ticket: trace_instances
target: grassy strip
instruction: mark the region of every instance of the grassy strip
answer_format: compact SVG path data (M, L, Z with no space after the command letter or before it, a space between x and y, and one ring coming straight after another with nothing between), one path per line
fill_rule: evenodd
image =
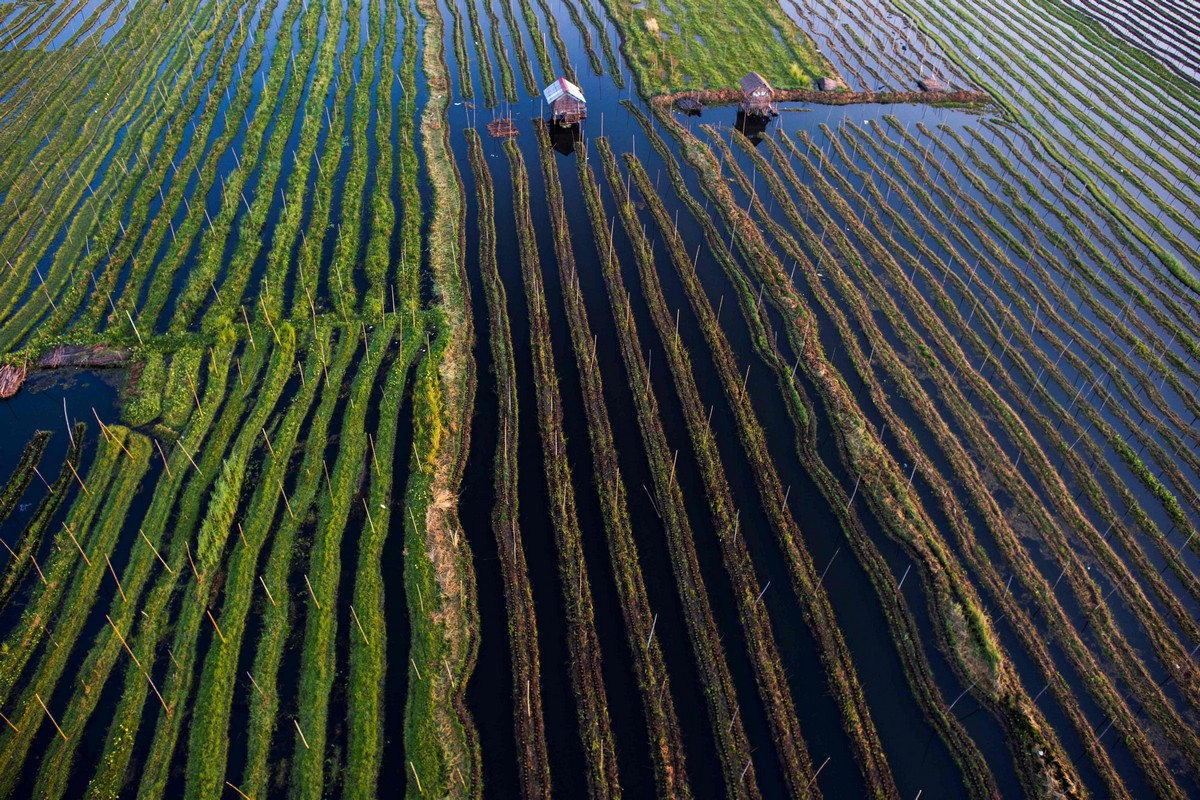
M1139 265L1134 265L1126 247L1120 247L1101 230L1092 216L1100 213L1093 207L1081 208L1049 181L1040 169L1014 147L1004 130L991 126L992 134L1014 153L1027 172L1037 176L1036 184L1022 171L1017 169L999 148L984 139L977 129L967 129L974 144L969 146L956 131L944 129L939 126L939 130L955 139L975 167L1000 184L1005 195L1039 231L1045 228L1057 237L1062 236L1047 224L1011 184L1014 180L1054 216L1073 242L1091 257L1091 264L1099 266L1106 276L1125 293L1127 303L1134 302L1164 330L1170 330L1188 357L1181 356L1172 348L1167 348L1159 357L1169 361L1172 369L1167 370L1167 379L1182 397L1188 409L1200 413L1200 403L1181 387L1179 376L1183 374L1195 382L1197 374L1190 361L1200 354L1200 329L1185 308L1160 286L1163 273L1159 271L1154 281L1148 281ZM1115 302L1122 296L1095 274L1090 265L1086 265L1089 278L1102 285L1101 290L1107 298L1111 292ZM1149 338L1153 332L1136 313L1131 321ZM979 149L985 150L1004 172L1003 178L997 168L983 160ZM1052 196L1058 203L1046 206L1044 195ZM1133 249L1126 238L1122 243ZM1143 288L1133 282L1136 278Z
M53 648L46 648L34 673L25 681L20 699L16 700L20 712L9 716L20 731L6 738L5 746L0 752L0 793L9 796L22 773L21 767L40 727L46 723L45 714L33 695L51 699L68 666L68 658L89 617L102 581L110 579L106 565L99 557L114 549L137 487L147 470L151 453L150 441L140 436L130 436L126 429L114 425L108 429L110 438L99 443L98 465L107 466L114 476L101 506L99 489L94 503L98 510L94 523L89 526L86 548L94 555L90 567L75 549L63 549L64 557L52 559L50 574L60 587L61 601L54 618ZM74 721L59 713L59 724L71 728ZM127 449L132 457L124 457Z
M548 84L556 77L545 39L545 33L529 0L518 0L522 13L541 71L543 84ZM548 18L548 22L557 28L552 16ZM564 65L564 70L569 68L569 65ZM531 91L530 94L538 94Z
M298 427L318 388L316 351L309 353L309 374L315 376L292 401L282 425L273 432L270 453L280 453L279 457L263 455L262 474L244 512L245 527L235 518L247 483L247 463L258 444L257 440L291 373L295 356L296 338L290 323L281 323L282 345L272 349L270 365L258 390L258 401L230 452L225 456L197 536L197 566L204 576L223 576L221 612L213 614L225 639L218 645L215 639L205 657L195 697L189 698L193 711L188 733L187 796L209 796L220 791L226 774L229 717L240 652L251 600L256 591L255 573L259 554L282 500L282 483Z
M540 689L540 660L535 611L518 523L518 410L511 330L507 313L506 294L496 261L493 186L479 135L473 130L467 130L468 152L475 178L479 211L480 251L479 259L489 318L489 339L497 382L502 428L495 454L495 479L496 503L491 517L504 579L513 677L514 729L518 751L521 755L520 770L523 791L527 797L551 797L551 784Z
M604 402L602 377L574 259L556 159L546 128L539 123L536 127L545 190L550 213L561 290L569 324L571 342L579 370L593 458L593 474L601 502L602 513L627 634L652 743L651 755L660 796L690 797L678 722L659 643L653 639L654 619L651 614L640 565L608 412ZM603 229L603 211L594 179L589 170L583 179L594 229ZM586 157L581 153L580 168L586 168ZM612 254L601 249L602 258Z
M55 334L66 325L92 283L83 277L83 269L91 271L118 235L124 236L121 211L117 211L136 183L127 174L123 182L110 167L99 179L97 173L125 122L127 127L112 159L122 168L144 137L157 137L158 130L150 121L150 111L171 113L181 99L182 88L177 86L168 97L161 91L150 98L150 109L134 103L108 127L92 131L91 126L106 118L89 112L93 104L82 100L73 112L63 109L63 120L72 120L71 113L86 113L87 117L73 122L83 134L77 141L81 143L90 131L90 149L73 162L75 176L53 196L51 211L47 211L41 199L36 197L42 215L26 214L32 225L34 219L41 223L32 238L23 242L18 250L32 261L27 269L11 270L5 278L16 280L24 274L24 285L9 284L2 293L9 299L12 316L6 318L0 335L0 346L11 348L29 332L38 340ZM64 236L54 249L53 262L45 273L35 265L47 248L52 247L60 230ZM133 90L137 96L148 94L154 71L134 72L140 81ZM115 88L109 85L110 76L100 74L96 91ZM24 287L32 287L33 275L38 274L39 289L26 297ZM193 68L199 55L188 54L185 69ZM133 48L129 57L136 59L148 55ZM67 177L66 167L59 160L56 171ZM143 113L129 121L128 117L140 107ZM20 202L10 191L5 201ZM147 189L144 200L149 203L151 189ZM184 57L177 51L176 60Z
M121 605L111 617L118 630L126 630L126 640L140 663L150 665L161 674L157 682L165 697L171 697L166 682L171 678L170 670L153 666L164 662L160 641L170 632L170 611L181 576L185 580L190 567L185 545L195 533L202 493L208 489L241 411L247 392L244 387L238 392L228 385L231 348L223 348L202 401L207 413L194 416L183 436L194 441L190 447L201 456L201 472L195 471L187 455L177 446L171 453L165 478L160 478L139 531L172 566L169 571L159 571L159 560L148 548L135 545L121 582L132 603ZM103 754L89 785L89 797L118 798L126 782L137 780L127 769L133 754L130 744L142 721L150 685L142 672L128 669L120 699L109 726ZM112 673L102 651L94 650L84 668L97 691ZM90 697L79 700L82 714L91 714L94 710ZM248 363L251 379L256 378L261 361L252 357ZM164 648L172 666L178 671L181 666L170 648ZM172 707L183 710L182 695L176 695ZM146 598L140 609L135 609L145 592ZM65 757L74 758L74 751L68 750ZM151 573L158 573L152 584Z
M16 541L15 556L10 556L0 577L0 610L5 609L28 573L52 518L72 489L75 475L80 468L83 438L87 429L84 423L76 423L72 435L72 442L56 481L49 488ZM26 485L31 478L36 464L27 465L28 474L24 478ZM6 671L0 661L0 673ZM18 468L18 473L24 462L24 456ZM13 501L20 499L18 494Z
M580 35L582 43L588 56L589 63L595 75L599 76L603 75L603 66L594 48L593 39L591 32L580 15L575 3L570 0L565 0L564 4L573 23ZM569 59L564 58L562 63L569 63ZM543 9L548 8L543 3ZM587 0L583 4L588 5Z
M511 47L515 53L518 66L527 94L531 96L538 96L540 90L536 82L525 46L523 36L512 9L511 0L495 0L500 6L509 30ZM501 38L494 23L493 26L494 49L496 53L507 52L507 47ZM536 46L541 41L531 34ZM509 96L514 102L517 98Z
M289 3L281 21L282 34L260 83L265 83L252 117L242 132L241 153L234 169L222 180L222 206L213 224L201 239L193 264L178 264L187 268L187 282L175 303L168 329L176 333L200 323L204 330L213 334L234 325L239 315L233 305L240 300L257 252L262 246L262 233L277 192L275 183L281 173L285 147L291 132L291 125L303 92L303 81L294 75L289 82L289 59L296 63L290 32L301 9ZM305 13L305 31L302 26L299 66L306 66L316 49L317 13ZM157 322L157 313L162 304L147 301L142 310L142 317ZM216 299L198 321L194 319L211 293ZM351 170L346 186L353 186L360 171ZM253 189L253 204L248 203L245 194L247 188ZM347 189L347 196L359 201L362 195ZM230 238L236 238L236 247L229 253ZM226 126L237 134L239 125ZM223 276L219 290L214 284ZM356 245L358 237L349 237ZM267 140L268 128L273 132Z
M471 31L480 72L481 88L483 95L485 108L493 108L498 105L498 98L496 92L496 84L490 57L475 0L465 0Z
M514 205L525 295L529 318L539 428L559 564L560 579L566 603L568 643L572 658L569 671L575 699L580 733L586 756L590 797L615 797L621 794L616 772L617 766L604 688L599 641L595 629L591 590L575 506L574 491L566 455L562 405L551 345L549 320L529 202L529 184L523 158L515 143L509 140L503 144L512 170Z
M1084 330L1100 345L1093 344L1083 335L1073 336L1071 341L1078 342L1080 349L1111 377L1117 377L1115 384L1119 392L1132 407L1140 405L1135 392L1129 388L1125 378L1104 354L1101 347L1132 374L1143 376L1129 354L1135 350L1148 367L1153 367L1158 360L1152 352L1160 346L1156 338L1141 339L1126 334L1126 340L1132 340L1129 348L1123 352L1110 335L1105 335L1096 324L1078 313L1067 311L1073 323L1066 327L1058 314L1058 308L1071 309L1073 304L1043 265L1029 255L1029 251L973 199L956 189L953 195L935 186L933 193L954 202L954 214L987 248L996 260L1007 267L1010 274L1016 274L1016 265L988 237L980 225L964 213L963 208L968 208L1013 250L1019 261L1033 266L1054 302L1044 301L1050 308L1045 318L1058 321L1061 330ZM1114 412L1153 455L1193 509L1200 509L1200 497L1160 445L1136 426L1126 411L1118 406ZM1200 470L1200 457L1182 447L1178 437L1143 410L1142 417L1155 423L1156 432L1194 472ZM1177 499L1159 482L1157 494L1175 523L1188 527L1187 521L1181 518ZM1064 283L1069 280L1080 297L1086 298L1092 293L1076 276L1086 268L1069 258L1072 271L1062 270ZM1097 317L1115 332L1124 331L1123 318L1085 299ZM1142 386L1146 399L1172 420L1173 413L1147 376ZM1034 233L1018 221L1014 224L1033 244L1031 249L1047 263L1054 264L1054 259ZM1067 358L1082 376L1092 372L1082 358L1072 353ZM1030 296L1037 298L1042 296L1022 272L1021 283L1027 287L1026 307ZM908 145L928 154L918 142L905 133L901 135ZM931 169L942 178L950 177L941 165L931 165ZM1046 325L1043 335L1056 345L1057 339ZM1059 376L1059 383L1068 394L1075 389ZM924 177L930 175L924 166L917 169ZM989 271L996 271L991 262L986 263ZM885 142L894 146L894 142L884 136ZM906 154L916 167L916 158ZM1182 420L1174 416L1173 420L1182 426ZM1056 245L1060 241L1048 237Z
M357 369L349 396L349 408L346 413L337 459L329 473L332 477L326 491L316 502L316 523L306 576L310 589L305 616L305 634L301 658L297 720L304 731L304 743L297 736L290 772L290 782L299 796L320 797L326 782L326 741L328 726L329 701L334 675L338 621L335 614L341 574L341 541L367 463L368 443L365 436L353 433L364 429L368 403L392 330L386 325L376 330Z
M757 70L777 89L809 87L819 76L836 75L834 67L776 3L759 4L743 0L722 3L717 0L654 0L637 6L607 0L603 3L622 36L621 48L643 95L654 95L690 89L732 89L748 70Z
M307 92L298 146L292 151L288 189L283 202L283 210L274 230L271 249L267 255L267 266L257 308L262 316L278 319L288 314L301 318L307 309L315 318L315 306L308 306L307 302L315 286L309 284L310 276L292 275L293 266L298 271L311 260L309 240L302 230L305 203L319 138L324 119L323 111L333 73L339 31L329 24L318 52L313 57L313 63L302 61L303 70L314 69L314 74L302 91ZM332 2L324 10L327 20L341 19L344 10L339 2ZM382 175L384 162L390 162L392 154L389 140L386 149L381 143L379 155ZM311 36L315 44L316 29L307 27L317 23L310 16L305 17L302 35ZM286 288L291 283L294 296L291 308L284 309ZM314 235L324 235L314 212ZM290 130L291 122L280 119L276 125ZM295 283L302 283L305 294L302 299ZM296 256L298 238L302 242L303 252ZM293 83L301 81L297 71L292 78ZM388 209L384 209L376 213L388 214ZM382 114L379 129L384 129ZM268 291L270 286L277 287L275 292Z
M842 252L842 259L859 269L863 284L872 290L872 298L886 311L892 324L914 351L920 354L922 362L930 372L963 430L980 453L973 458L985 458L989 468L997 475L1010 493L1020 499L1019 504L1065 565L1063 574L1069 573L1082 607L1088 610L1089 624L1099 619L1102 623L1097 630L1108 631L1112 626L1097 589L1083 573L1082 568L1038 497L1020 478L1015 465L1009 462L982 425L968 399L958 391L953 379L897 312L881 286L877 290L874 279L861 270L861 257L851 250L840 233L835 235L834 242ZM895 367L894 377L906 390L906 395L915 408L928 416L931 403L925 391L917 388L906 368ZM937 325L916 298L908 283L898 271L892 280L910 299L911 305L926 325ZM947 348L952 359L957 360L955 376L961 372L970 379L975 373L961 355ZM1143 702L1152 702L1150 707L1169 717L1170 713L1161 700L1143 695ZM799 182L777 155L776 161L794 187L802 194ZM992 406L1012 429L1013 415L1005 406ZM1126 659L1120 662L1129 675L1135 675L1142 667ZM973 382L972 389L982 394L992 391L981 380ZM873 254L882 265L889 266L889 261L878 247ZM942 328L937 336L939 342L950 342L953 338ZM1061 501L1065 492L1060 485L1055 492L1055 499ZM791 155L804 159L798 148L790 147ZM1035 453L1027 453L1033 461L1041 455L1034 444ZM1117 632L1113 637L1118 642L1123 641ZM850 213L852 229L856 221ZM825 264L832 263L826 254ZM842 210L843 220L848 211ZM834 197L826 192L826 199Z
M602 260L606 288L616 325L621 354L635 406L639 429L650 465L657 510L662 519L677 589L681 599L689 636L708 703L708 712L728 795L740 797L758 797L759 793L748 742L737 705L737 699L697 562L693 536L678 484L674 480L674 457L662 429L655 395L650 385L648 364L642 353L632 309L609 239L609 251Z
M600 138L598 147L623 226L633 245L635 261L650 313L664 350L700 470L714 526L722 551L723 563L733 589L758 689L791 795L796 796L819 796L812 765L802 733L765 604L760 603L764 588L759 584L743 537L739 536L739 517L699 395L688 354L681 343L662 294L649 241L642 228L608 142ZM633 178L644 178L635 162L626 160Z
M1068 396L1076 389L1043 353L1055 351L1065 354L1080 375L1087 375L1087 365L1066 346L1059 348L1060 340L1044 322L1042 334L1050 348L1040 350L1006 309L1004 325L1013 329L1010 341L1014 340L1029 352L1035 353L1043 366L1036 377L1030 368L1013 357L1031 387L1035 388L1047 407L1053 409L1060 420L1052 432L1047 422L1041 424L1047 436L1056 441L1068 457L1079 442L1096 466L1083 466L1072 459L1075 475L1084 483L1097 509L1112 524L1140 570L1185 631L1189 631L1193 639L1200 638L1200 633L1171 592L1159 580L1157 570L1148 564L1139 545L1131 540L1090 475L1098 468L1141 526L1155 539L1164 558L1172 567L1186 588L1196 596L1200 596L1200 588L1190 570L1179 561L1178 554L1153 523L1113 468L1102 456L1101 448L1084 434L1094 426L1112 444L1134 472L1161 502L1176 525L1181 526L1186 538L1191 526L1169 489L1150 471L1101 414L1112 398L1106 387L1100 391L1105 399L1100 409L1096 409L1087 402L1101 385L1097 380L1083 399L1082 412L1090 421L1087 431L1081 428L1070 413L1083 392L1077 392L1070 408L1063 412L1061 405L1041 383L1042 373L1050 374ZM1117 417L1147 445L1158 459L1166 459L1166 453L1137 427L1119 401L1109 413ZM1043 301L1032 319L1054 321L1060 330L1072 330L1075 325L1069 325L1056 314L1058 306L1069 307L1065 297L1057 296L1053 305ZM1195 469L1195 460L1170 431L1165 431L1155 418L1147 416L1148 420L1156 424L1156 432L1173 445L1174 452ZM1118 375L1118 388L1131 407L1137 407L1136 394L1126 388L1123 376L1116 367L1108 366L1109 375ZM1002 285L1028 315L1028 297L1010 288L1007 279ZM1090 342L1080 339L1080 347L1096 361L1102 364L1108 363ZM1178 468L1168 460L1166 472L1179 485L1187 485ZM1118 358L1124 368L1136 375L1140 374L1133 362L1117 349ZM988 286L986 297L997 310L1002 305ZM1109 344L1086 319L1076 323L1092 329L1097 339ZM1058 436L1064 422L1063 437L1075 435L1074 444L1068 448L1065 439ZM1020 281L1036 297L1040 297L1026 278ZM969 179L976 177L959 164ZM1018 250L1018 260L1029 261ZM1043 283L1052 284L1047 275L1043 275ZM1041 315L1042 304L1051 309ZM977 206L973 206L977 215L982 211Z
M470 72L470 58L466 43L465 34L461 16L456 0L448 0L446 4L451 16L451 32L458 75L458 86L460 96L468 100L474 98L473 85Z
M805 613L805 620L819 646L820 656L843 716L843 725L851 741L867 783L877 796L892 796L895 791L887 761L845 641L809 554L801 545L805 537L788 509L785 492L769 453L765 433L755 415L747 393L741 390L740 375L732 350L720 326L686 251L684 243L640 163L627 156L631 174L650 210L669 249L669 253L708 343L728 402L732 409L744 450L755 474L764 510L773 525L793 579L794 592Z
M35 469L40 462L45 448L51 435L49 431L37 430L26 445L14 471L0 493L0 524L7 519L33 479ZM0 602L0 608L4 603Z
M447 70L441 48L443 21L433 0L417 0L417 11L426 19L423 64L430 95L421 117L422 144L432 192L428 243L432 290L439 304L428 312L433 338L427 341L427 353L418 366L414 389L414 453L416 461L406 492L407 508L405 578L411 626L412 665L405 716L405 753L414 779L407 791L448 794L455 782L467 797L482 791L477 735L462 698L476 656L478 621L473 584L473 565L465 537L461 537L454 504L464 466L475 383L471 347L473 332L462 262L465 236L463 187L449 146ZM413 679L421 666L426 679Z
M493 7L492 0L481 0L485 5L485 9L489 19L492 48L491 52L496 56L500 83L505 99L510 102L516 102L518 98L514 74L508 56L507 50L500 27L500 20ZM518 37L513 47L519 47L523 46Z
M967 789L975 797L995 796L995 785L981 754L942 697L926 656L921 647L916 623L883 556L872 542L856 514L851 513L850 496L817 453L815 420L805 408L807 403L792 371L799 367L785 363L773 343L767 311L704 208L691 195L677 162L648 119L632 106L628 106L642 125L649 140L665 161L672 185L704 230L709 247L738 292L739 305L750 328L754 346L774 370L796 431L797 453L840 522L848 541L871 581L891 631L893 641L916 700L963 773ZM789 329L795 349L803 355L813 331L810 317L799 338ZM824 376L823 368L818 367L817 375Z
M269 552L258 577L281 606L260 604L263 619L250 672L258 687L250 706L245 765L239 784L251 796L265 796L272 767L268 762L272 741L276 736L291 737L292 730L282 712L278 690L280 666L284 649L293 625L302 619L301 605L305 595L291 593L289 578L293 573L293 557L299 532L313 524L315 499L324 482L324 460L329 425L338 406L339 392L356 349L357 337L344 331L331 346L326 360L322 362L319 406L305 424L304 439L301 446L304 456L296 472L296 481L288 497L293 513L280 517L280 524L273 534Z
M363 500L367 514L368 528L360 533L360 546L351 605L354 624L349 630L350 650L346 718L348 740L343 779L345 796L367 799L378 796L384 745L383 709L386 672L386 620L384 614L384 579L381 567L381 557L392 511L393 476L391 472L399 414L406 377L418 349L419 339L411 337L398 345L401 350L387 376L379 406L380 424L370 442L373 468L369 468L370 486Z
M1072 173L1088 191L1096 202L1124 226L1136 238L1157 257L1163 265L1177 280L1194 293L1200 294L1200 280L1183 265L1176 256L1160 245L1109 198L1109 191L1120 196L1125 204L1132 208L1139 208L1138 204L1121 185L1105 181L1103 188L1084 169L1084 165L1094 173L1103 174L1096 164L1075 146L1057 134L1047 134L1055 128L1042 114L1028 107L1024 115L1007 93L1002 92L996 98L998 103L1017 119L1028 117L1030 124L1025 127L1061 167ZM916 14L916 24L933 38L949 40L954 46L954 52L962 53L970 51L958 34L947 31L932 32L922 14ZM1152 227L1174 247L1186 252L1188 249L1157 220L1142 218L1144 223ZM958 66L979 85L986 84L973 66L959 61ZM1086 141L1087 137L1082 128L1070 118L1062 116L1057 119ZM913 9L902 3L900 7L911 16ZM950 18L960 22L962 17L957 14L951 14ZM937 17L945 17L939 13L933 13Z
M182 226L183 237L173 236L162 259L137 260L108 320L110 326L124 324L126 314L142 322L142 328L153 330L171 295L180 270L187 266L187 282L176 303L176 314L195 307L209 292L223 266L222 259L234 222L246 203L241 197L246 183L260 155L269 112L262 112L271 97L265 92L260 94L253 123L248 120L249 107L253 101L253 80L240 80L236 73L255 76L263 66L264 44L274 7L274 1L261 12L258 27L248 43L244 73L236 61L228 65L224 78L235 86L231 103L222 120L223 127L200 167L194 195L200 201ZM165 241L172 223L166 214L152 221L153 230L147 237L156 250ZM210 219L207 209L209 189L221 185L221 204L216 216ZM227 176L219 175L220 161L229 152L237 153L240 148L241 156ZM167 206L178 209L178 199L172 197ZM281 47L273 54L277 64L280 56ZM243 138L239 149L235 141L240 134ZM180 320L173 320L177 330L181 327ZM188 153L204 150L193 146ZM138 306L142 293L146 301ZM186 186L180 188L181 199Z
M829 296L814 264L791 246L788 252L799 259L821 304L845 331L849 326L841 309L849 307L856 311L855 325L872 332L873 356L855 366L870 388L873 400L906 455L917 464L960 540L959 551L1013 622L1013 628L1039 666L1055 694L1075 724L1103 779L1117 796L1127 794L1093 730L1075 700L1032 622L985 554L948 483L942 477L905 422L894 409L876 375L880 368L886 369L955 467L956 476L968 489L973 503L986 520L1003 552L1008 556L1022 582L1038 590L1043 589L1041 575L1032 565L975 467L976 456L969 455L933 408L923 388L899 367L899 356L887 347L881 347L878 331L866 321L871 318L858 300L838 301ZM802 221L798 210L767 162L754 156L755 166L761 168L775 197L779 200L796 230L803 231L810 250L821 255L821 269L833 276L835 285L850 298L853 290L837 265L855 257L843 254L837 262ZM1052 591L1046 593L1053 604L1053 622L1074 662L1093 669L1097 666L1072 630L1060 608L1054 603ZM1105 706L1128 717L1128 708L1106 680L1100 682ZM760 202L756 204L759 217L767 219ZM776 157L781 170L787 170L782 157ZM870 365L877 357L879 366L872 373ZM833 223L818 219L826 229ZM738 181L748 186L743 173ZM1149 748L1142 755L1153 754Z
M957 362L955 376L960 372L994 411L1028 460L1029 466L1040 479L1043 487L1074 529L1085 539L1091 552L1104 566L1134 611L1164 664L1187 664L1186 652L1157 614L1124 564L1106 544L1107 534L1102 538L1082 513L1062 481L1060 470L1052 466L1028 430L1025 417L1019 417L1000 400L994 391L959 353L950 357ZM1043 534L1061 555L1065 571L1074 575L1075 588L1085 609L1091 604L1082 602L1084 596L1092 597L1097 606L1104 605L1097 599L1099 591L1090 577L1080 573L1076 557L1062 538L1061 529L1048 520L1040 527ZM1072 462L1097 508L1105 509L1114 526L1119 523L1080 459ZM1028 502L1040 510L1041 504L1030 488L1013 479L1008 486L1015 496L1028 495ZM1021 395L1006 372L1000 371L996 374L1008 387L1013 396ZM872 254L884 266L894 266L881 247ZM1041 423L1042 428L1049 431L1049 423L1027 406L1026 415ZM925 311L926 324L938 331L938 323ZM1069 449L1062 453L1067 459L1079 459ZM853 219L853 211L842 210L842 217ZM1192 693L1189 687L1183 687L1183 693L1191 699ZM925 307L914 302L914 308L921 314ZM949 341L948 334L940 333L939 341ZM904 276L897 268L896 280ZM1158 578L1151 570L1151 582ZM1103 615L1107 608L1099 608ZM1060 440L1060 449L1066 444ZM979 338L972 332L969 336Z

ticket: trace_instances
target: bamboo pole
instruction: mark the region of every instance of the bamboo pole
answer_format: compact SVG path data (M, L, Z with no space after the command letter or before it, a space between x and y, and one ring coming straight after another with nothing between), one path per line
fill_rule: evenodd
M41 579L44 584L48 585L48 582L43 573L35 558L32 552L30 554L30 558Z
M2 720L14 730L15 732L20 733L20 729L15 726L7 716L0 712L0 720Z
M202 576L199 574L194 562L190 549L190 545L185 541L185 548L193 573L196 578L198 583L202 583L203 581Z
M223 644L225 644L226 640L214 617L209 609L206 609L206 614L210 620L212 624Z
M83 548L79 546L79 541L71 531L71 526L64 522L62 524L62 528L67 531L67 536L70 536L72 541L78 550L80 555L82 555L83 559L87 563L90 568L91 564L91 560L86 553L83 552Z
M365 643L369 646L370 644L368 637L367 637L356 612L352 604L350 605L350 609L356 623Z
M109 570L113 577L123 601L123 602L127 603L127 599L115 570L107 553L106 552L105 557Z
M298 721L294 717L293 721L297 731L300 737L302 742L307 750L311 749L299 725Z
M273 607L277 608L277 604L267 586L264 578L260 575L259 577L260 581Z
M67 736L49 711L39 694L35 692L35 697L40 706L42 707L46 715L54 725L56 729L65 741L69 741Z
M65 462L70 469L75 478L83 489L84 493L90 495L90 492L74 467L69 458Z
M251 800L251 798L243 792L236 786L227 780L226 779L225 785L232 789L244 800Z
M173 476L169 467L169 464L158 440L155 438L155 444L163 461L165 470L166 470L169 479L173 479Z
M317 609L320 610L321 608L320 604L316 597L306 572L304 578L306 585L314 603Z
M166 561L162 557L159 552L144 533L142 529L139 529L139 533L146 542L162 565L166 568L169 574L173 575L174 573L172 569Z

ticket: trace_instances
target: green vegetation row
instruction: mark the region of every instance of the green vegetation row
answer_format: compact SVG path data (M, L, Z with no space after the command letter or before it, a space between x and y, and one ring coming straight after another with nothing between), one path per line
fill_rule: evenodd
M530 797L550 797L551 783L541 696L540 658L535 611L519 526L518 463L519 422L511 328L507 314L507 295L498 271L496 255L496 232L493 184L478 133L467 129L468 153L476 183L480 236L480 267L488 312L488 335L497 383L500 427L495 456L494 480L496 501L492 514L492 526L504 580L513 681L514 734L522 760L519 767L523 792Z

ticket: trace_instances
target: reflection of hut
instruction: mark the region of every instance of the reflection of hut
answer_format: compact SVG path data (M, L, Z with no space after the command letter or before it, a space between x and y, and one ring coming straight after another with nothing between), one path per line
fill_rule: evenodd
M758 72L751 72L739 81L742 95L741 110L748 115L765 117L777 115L777 109L774 102L774 95L772 87Z
M587 117L586 101L580 87L560 76L556 81L545 87L543 93L545 101L551 105L551 118L554 123L561 125L570 125L578 123Z
M947 84L941 80L935 77L929 77L918 80L917 84L919 89L924 92L935 93L941 93L948 92L949 88Z
M572 155L575 151L575 146L581 139L580 124L564 125L556 125L552 124L547 126L552 148L557 152L564 155Z
M769 123L769 119L763 115L749 114L739 109L735 123L736 129L748 140L757 147L762 142L764 134Z
M829 92L844 91L848 88L844 81L839 76L828 76L817 79L817 89L823 92Z

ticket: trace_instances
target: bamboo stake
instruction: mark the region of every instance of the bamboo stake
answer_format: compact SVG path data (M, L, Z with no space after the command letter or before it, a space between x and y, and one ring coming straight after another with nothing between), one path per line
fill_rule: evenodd
M92 565L89 559L69 527L64 521L63 526L90 569Z
M280 491L281 495L282 495L290 517L294 520L295 519L294 514L290 505L290 502L281 482L277 481Z
M194 575L199 583L203 582L202 576L199 574L194 562L190 549L190 545L185 541L185 549Z
M228 787L232 789L244 800L251 800L251 798L230 782L226 779L225 783Z
M257 683L252 674L248 671L246 671L246 675L250 680L255 689L259 692L260 695L265 701L266 697L265 693L262 689Z
M350 605L350 609L353 616L363 638L365 643L369 646L370 644L368 637L367 637L356 612L353 606L354 605Z
M68 458L65 462L83 489L85 493L90 495L90 492L80 477L74 466Z
M412 657L410 655L410 662L414 670L419 681L423 680L420 671Z
M146 542L162 565L166 568L169 574L174 575L173 571L167 562L162 557L158 551L140 528L139 533Z
M189 461L199 474L203 477L203 473L194 460L191 454L183 447L182 443L177 443L177 447L184 452Z
M368 434L368 437L372 453L372 457L377 475L381 475L380 467L377 458L375 445L373 435Z
M307 750L311 749L299 725L298 721L294 717L293 721L297 731L306 749Z
M158 440L155 438L155 444L163 461L169 479L173 479L173 476L169 467L169 464Z
M12 728L15 732L20 733L20 729L15 726L7 716L0 712L0 720L2 720Z
M267 586L264 579L260 574L259 578L262 585L269 599L273 606L277 608L277 604Z
M220 628L212 614L210 610L206 609L206 614L210 620L223 644L225 644L226 640Z
M238 528L240 537L242 541L244 546L249 547L248 543L244 534L244 531L239 520L236 524Z
M118 577L109 558L108 554L105 554L105 558L109 569L113 577L119 591L122 597L123 601L127 603L127 598L124 592Z
M307 574L304 574L304 579L313 601L319 611L321 607L317 599L309 581Z
M261 428L264 439L273 458L277 456L276 455L268 435L264 427Z
M198 412L203 416L203 411L193 379L189 372L185 372L185 376L187 379L195 401Z
M30 554L30 558L41 579L44 585L48 585L48 582L43 573L35 558L32 552Z
M410 768L417 782L418 794L423 794L423 790L421 786L420 780L414 765L410 759L409 764Z
M52 722L59 733L65 741L69 741L67 736L49 711L39 694L35 692L35 697L40 706L42 707L46 715Z

